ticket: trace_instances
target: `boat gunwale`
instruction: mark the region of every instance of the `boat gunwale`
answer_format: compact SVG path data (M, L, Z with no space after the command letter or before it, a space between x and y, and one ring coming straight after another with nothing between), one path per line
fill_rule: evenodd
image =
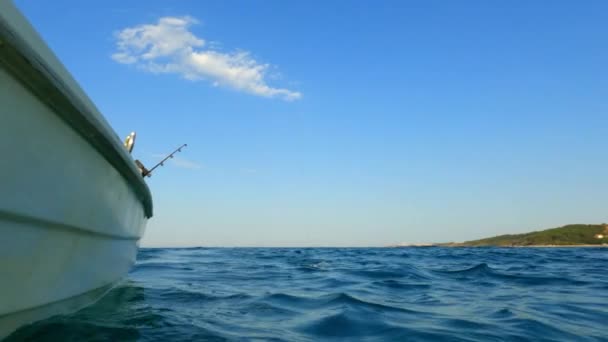
M152 217L153 209L151 193L140 172L136 167L132 157L127 152L114 132L109 132L96 116L96 110L82 101L79 97L45 61L36 51L30 47L26 40L13 30L11 26L0 15L0 64L35 96L71 127L112 165L123 177L131 187L143 205L145 216L148 218Z

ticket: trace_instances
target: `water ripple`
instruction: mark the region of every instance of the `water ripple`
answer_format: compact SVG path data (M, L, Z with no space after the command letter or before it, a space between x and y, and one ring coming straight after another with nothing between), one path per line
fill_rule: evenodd
M21 329L9 337L8 341L187 341L194 340L217 341L313 341L331 339L343 340L476 341L608 341L608 278L606 249L594 248L414 248L342 249L324 248L312 249L268 248L191 248L187 249L141 249L136 266L127 280L94 305L71 315L53 318Z

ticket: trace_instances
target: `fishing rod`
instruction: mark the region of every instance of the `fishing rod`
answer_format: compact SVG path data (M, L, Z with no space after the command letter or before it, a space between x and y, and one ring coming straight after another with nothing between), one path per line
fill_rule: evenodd
M187 146L187 144L183 144L154 166L150 169L149 170L144 168L142 170L142 176L145 177L150 177L153 170L160 166L164 166L164 162L165 162L169 159L173 158L174 154L181 152L182 148L188 147Z

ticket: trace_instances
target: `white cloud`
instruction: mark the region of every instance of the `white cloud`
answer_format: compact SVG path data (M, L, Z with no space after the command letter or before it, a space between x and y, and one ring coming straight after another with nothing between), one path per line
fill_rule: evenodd
M249 52L243 51L228 53L220 52L211 48L215 44L209 44L189 31L189 27L197 22L193 17L163 17L155 24L141 25L124 29L116 33L116 46L117 50L111 57L118 63L135 65L143 70L154 73L176 73L189 80L208 80L215 86L227 87L264 97L277 97L288 101L300 99L303 94L291 90L271 87L266 82L270 65L258 63Z
M194 170L202 169L203 167L202 165L196 162L183 158L174 156L171 160L175 166L182 168Z
M204 166L197 162L180 157L174 155L173 158L168 159L165 163L169 162L170 163L175 166L181 168L193 170L198 170L204 168L202 167ZM155 153L151 155L153 158L164 158L168 155L167 154L163 154ZM158 161L163 160L161 159Z

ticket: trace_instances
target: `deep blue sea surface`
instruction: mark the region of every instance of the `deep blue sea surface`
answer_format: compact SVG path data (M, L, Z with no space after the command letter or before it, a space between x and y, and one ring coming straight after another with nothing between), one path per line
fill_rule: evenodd
M253 340L292 341L344 340L355 341L608 341L608 248L445 248L424 248L231 248L141 249L137 263L127 280L95 304L72 315L53 318L19 330L8 340L55 341L247 341Z

